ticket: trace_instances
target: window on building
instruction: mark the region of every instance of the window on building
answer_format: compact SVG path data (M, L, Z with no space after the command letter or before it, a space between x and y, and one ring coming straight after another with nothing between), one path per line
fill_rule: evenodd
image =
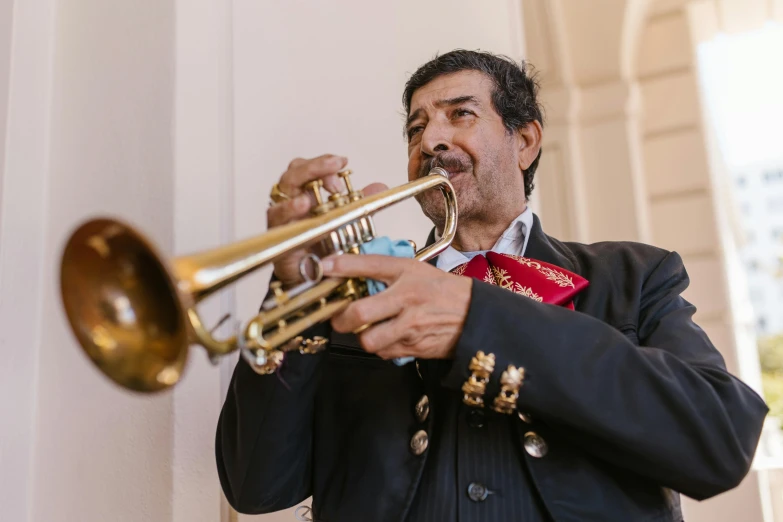
M767 171L763 173L763 178L766 183L775 183L783 180L783 170L770 170L772 171Z
M783 212L783 197L776 197L770 198L767 202L768 211L778 213Z

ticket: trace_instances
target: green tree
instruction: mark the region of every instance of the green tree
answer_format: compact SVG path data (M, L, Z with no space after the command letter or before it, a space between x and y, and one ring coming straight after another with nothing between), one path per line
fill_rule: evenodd
M758 348L762 373L762 384L766 402L770 408L770 415L779 418L783 418L783 335L776 335L760 338L758 341Z

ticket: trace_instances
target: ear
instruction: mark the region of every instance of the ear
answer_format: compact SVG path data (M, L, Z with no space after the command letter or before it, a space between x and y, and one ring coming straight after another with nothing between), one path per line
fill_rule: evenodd
M525 125L517 130L517 136L519 141L518 158L518 165L522 171L527 170L534 161L538 155L542 145L543 130L539 121L534 121Z

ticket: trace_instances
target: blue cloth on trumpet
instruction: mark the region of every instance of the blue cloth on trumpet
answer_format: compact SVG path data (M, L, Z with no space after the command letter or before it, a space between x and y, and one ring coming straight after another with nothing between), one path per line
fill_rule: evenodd
M398 240L394 241L384 236L376 238L369 242L365 243L360 246L360 253L365 254L385 255L387 256L413 258L415 253L411 243L406 240ZM367 279L368 294L373 295L382 291L387 287L382 281ZM414 357L393 358L393 362L399 366L415 361Z

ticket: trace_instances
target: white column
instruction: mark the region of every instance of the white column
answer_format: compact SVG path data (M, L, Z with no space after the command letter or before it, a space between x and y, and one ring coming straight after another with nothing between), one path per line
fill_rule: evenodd
M35 426L39 352L44 329L50 328L54 320L41 312L45 289L42 277L54 269L44 259L47 224L47 181L49 160L50 114L52 86L54 0L38 2L16 2L4 0L0 3L0 273L0 353L4 354L0 368L0 416L3 427L0 431L0 501L3 519L24 522L31 520L35 499L33 493L33 463L36 438Z
M178 256L198 251L217 248L233 239L233 137L232 30L232 2L216 0L178 0L177 6L176 52L175 189L174 197L175 251ZM220 367L212 366L201 346L190 349L188 366L182 382L174 390L174 480L173 522L213 522L228 519L216 471L214 448L215 430L222 403ZM233 313L233 293L229 288L207 299L198 309L207 325L215 324L224 313ZM229 335L229 328L221 328L215 335ZM220 363L228 367L234 361L233 357Z
M33 237L27 249L43 240L43 253L18 256L23 271L12 284L24 286L4 295L18 308L30 294L37 297L41 321L31 326L24 315L3 331L19 335L4 353L23 353L40 345L35 396L34 477L31 500L34 522L73 520L81 522L137 522L141 520L170 521L172 516L173 399L169 393L143 397L119 388L105 378L83 354L66 323L59 295L59 262L63 245L75 225L97 214L118 216L140 229L167 255L171 254L173 239L173 67L174 1L107 2L103 0L61 0L55 3L17 3L34 13L33 27L55 13L54 31L34 42L36 46L55 41L53 76L33 77L19 87L28 92L51 88L51 105L43 96L38 111L51 116L49 133L33 134L38 129L20 121L21 134L36 142L50 136L50 147L19 149L27 161L46 161L45 192L25 182L34 195L14 216L22 223L43 223L43 237ZM37 169L23 168L18 177L37 178ZM35 273L26 276L39 258L42 262Z

